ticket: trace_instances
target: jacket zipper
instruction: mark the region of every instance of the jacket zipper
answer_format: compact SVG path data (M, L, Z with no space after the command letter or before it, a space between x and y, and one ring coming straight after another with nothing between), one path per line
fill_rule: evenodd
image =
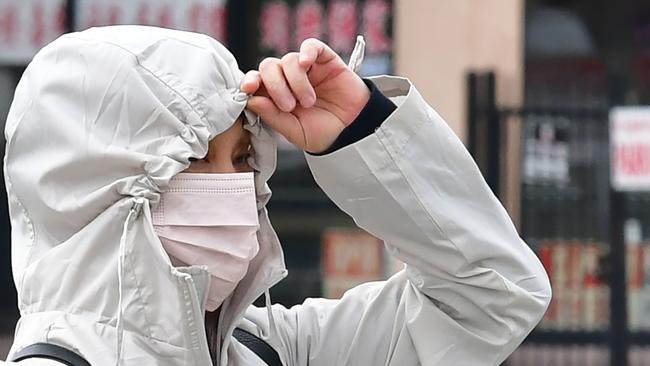
M198 295L192 276L186 273L183 273L183 277L186 287L189 291L192 299L191 303L192 308L191 310L194 324L190 326L191 337L198 345L199 349L197 359L201 361L195 364L199 365L209 365L211 362L209 355L209 350L207 344L207 340L205 332L197 331L203 323L203 316L200 308Z

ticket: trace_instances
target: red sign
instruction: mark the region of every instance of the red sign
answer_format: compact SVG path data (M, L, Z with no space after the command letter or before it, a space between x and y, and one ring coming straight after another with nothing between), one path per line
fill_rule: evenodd
M266 4L263 8L260 15L260 42L262 46L271 50L277 54L283 54L288 52L290 41L289 29L290 9L287 4L282 1L275 1Z
M612 110L610 117L611 161L611 173L612 185L615 189L625 191L645 191L650 190L650 107L620 107Z
M314 0L312 1L305 1L299 4L296 10L296 35L294 47L298 49L304 40L310 38L321 38L323 34L322 30L323 26L323 20L324 14L322 5Z
M384 275L384 251L383 243L378 239L359 229L328 229L323 236L323 273L324 293L325 297L339 298L346 290L364 282L382 279Z
M354 46L357 34L357 5L355 1L347 0L334 0L330 3L328 16L329 44L335 51L345 53L351 53Z
M203 33L223 42L226 38L226 0L192 0L184 1L162 0L135 0L131 1L113 0L76 0L77 23L75 29L81 30L96 26L123 24L136 24L156 26Z
M46 0L23 0L19 1L5 0L0 0L0 50L0 62L23 64L28 62L39 49L65 32L65 0L50 1Z
M304 39L311 37L317 37L323 39L336 51L343 55L349 55L352 51L358 34L362 34L366 37L367 45L366 53L370 56L386 56L391 50L390 24L391 2L387 0L368 0L364 2L356 0L332 0L327 3L327 9L322 5L323 1L311 0L303 0L298 2L295 8L290 7L286 1L275 0L264 3L261 9L259 21L260 39L260 44L263 50L274 56L282 56L293 47L296 51Z
M368 0L364 7L363 14L363 33L367 39L367 49L368 53L373 54L388 52L390 49L390 40L387 33L388 21L390 13L390 6L386 0Z

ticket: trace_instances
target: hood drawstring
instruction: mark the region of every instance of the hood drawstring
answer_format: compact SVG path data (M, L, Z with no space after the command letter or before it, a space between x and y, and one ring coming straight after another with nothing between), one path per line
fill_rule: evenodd
M137 196L124 222L122 233L120 240L118 266L118 309L116 325L117 338L116 349L116 366L120 365L122 356L124 327L123 322L123 293L124 263L126 258L127 236L130 225L140 212L143 204L143 199Z
M273 337L276 339L280 339L278 336L277 330L274 317L272 311L272 306L269 289L267 288L265 291L265 306L267 311L267 315L269 323L269 327Z

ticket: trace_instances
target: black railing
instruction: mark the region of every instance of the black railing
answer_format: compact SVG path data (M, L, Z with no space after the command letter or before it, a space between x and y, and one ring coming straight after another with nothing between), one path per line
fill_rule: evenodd
M650 226L650 211L646 209L643 213L631 213L625 202L635 199L626 194L611 191L609 183L609 106L567 102L561 105L524 105L516 108L499 106L495 97L496 85L494 73L472 74L467 77L468 97L468 148L476 160L492 190L501 198L499 182L504 170L506 146L514 141L507 141L505 130L517 122L522 133L521 165L513 168L520 172L521 188L521 234L536 252L547 268L554 290L554 299L545 318L525 341L525 347L545 346L596 347L606 348L610 365L621 366L628 365L629 346L650 344L647 330L631 332L629 327L627 291L629 283L626 279L626 246L624 240L624 222L627 217L641 216L644 228Z

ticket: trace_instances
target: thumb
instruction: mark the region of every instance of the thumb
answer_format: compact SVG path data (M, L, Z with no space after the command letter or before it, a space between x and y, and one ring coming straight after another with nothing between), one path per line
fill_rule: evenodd
M269 97L263 96L253 96L248 99L247 108L256 114L271 128L285 137L290 142L304 150L307 145L306 136L302 126L298 119L291 113L281 111Z

